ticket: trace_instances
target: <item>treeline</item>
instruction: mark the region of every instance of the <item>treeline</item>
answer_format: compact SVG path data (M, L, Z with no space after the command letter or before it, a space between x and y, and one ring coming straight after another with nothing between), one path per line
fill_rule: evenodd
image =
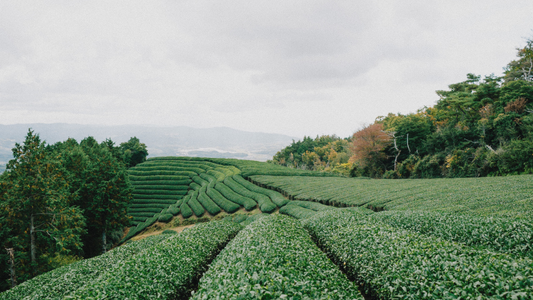
M147 153L146 146L135 137L117 147L110 138L100 144L90 136L78 143L74 138L51 145L41 141L39 136L30 129L23 144L15 144L13 151L13 159L7 164L5 172L0 175L0 266L0 291L7 289L13 284L22 282L35 276L78 259L92 257L106 251L122 237L124 228L130 224L130 219L126 213L127 206L132 198L131 189L126 169L146 160Z
M352 154L350 138L341 138L334 135L326 135L322 136L317 136L314 140L310 137L304 137L303 141L293 141L292 144L281 150L268 162L293 168L308 170L314 170L335 173L345 175L349 174L353 164L349 161Z
M355 133L350 139L346 139L350 150L345 150L346 155L350 155L347 167L351 176L366 176L376 178L423 178L497 176L515 174L533 173L533 40L528 40L525 47L517 49L517 59L508 64L502 77L492 75L483 77L469 73L465 81L449 85L449 90L441 90L436 92L440 98L435 106L424 108L415 113L405 115L393 114L377 118L375 122ZM303 157L313 157L313 162L320 158L319 166L328 161L316 151L322 146L310 146L319 139L304 138L303 142L296 142L277 153L272 162L277 164L321 170ZM330 171L325 166L322 170Z

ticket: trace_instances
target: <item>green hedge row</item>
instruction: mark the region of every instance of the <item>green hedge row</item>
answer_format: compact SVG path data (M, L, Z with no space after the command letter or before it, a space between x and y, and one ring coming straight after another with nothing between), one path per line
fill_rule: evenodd
M173 205L168 208L168 212L172 214L173 216L177 216L180 212L180 206L178 205Z
M88 259L81 260L73 263L53 270L28 280L5 292L0 295L0 299L7 300L36 299L68 299L66 296L86 284L95 280L100 276L112 269L120 268L123 262L129 259L134 255L154 246L170 237L166 235L164 236L158 235L150 237L118 247L99 256Z
M147 182L144 184L151 184L151 182L157 182L159 181L164 182L168 182L171 184L175 182L186 182L186 181L190 182L191 178L187 175L172 175L158 176L154 175L146 176L136 176L129 174L129 178L132 183L132 184L136 184L139 182Z
M161 211L157 212L135 212L129 213L130 216L135 217L148 217L146 218L152 217L156 214L157 214Z
M129 209L146 208L158 208L163 209L168 207L170 205L168 204L163 204L151 203L149 204L131 204L129 208Z
M192 216L193 214L192 210L191 209L188 204L185 201L181 204L180 209L181 213L183 217L184 218L188 218Z
M356 214L339 209L320 212L313 217L303 220L303 223L319 245L346 273L351 280L360 285L365 293L379 299L530 299L533 294L533 261L525 258L515 259L509 255L480 250L434 237L390 226L381 222L374 221L368 216Z
M252 199L239 194L235 192L230 188L227 186L222 182L217 182L216 186L215 184L215 189L221 193L224 197L233 202L237 203L242 206L248 211L255 209L257 207L257 203Z
M234 180L235 175L234 177L228 177L224 180L224 184L225 184L229 187L235 192L239 194L252 199L257 202L261 211L267 213L271 213L277 209L276 205L270 200L270 198L262 194L256 193L251 191L247 189L239 183Z
M254 192L268 196L272 201L274 203L279 207L281 207L285 205L290 201L284 197L279 193L273 190L263 188L256 185L250 182L238 175L234 175L233 179L240 184L250 190Z
M357 289L312 241L307 233L297 221L281 215L274 215L262 218L243 229L221 252L213 262L207 272L200 280L198 289L191 298L195 300L204 299L363 299Z
M183 189L187 190L190 184L193 184L189 182L185 184L179 184L181 185L175 184L155 185L133 185L134 189L137 190L183 190Z
M131 205L144 204L166 204L171 205L176 203L182 198L178 197L175 199L169 199L171 200L165 199L136 199L132 200Z
M234 167L218 167L213 170L224 174L225 175L224 177L232 176L237 174L241 171Z
M210 262L219 252L239 231L242 227L237 223L222 221L214 221L197 225L176 235L172 235L164 241L130 258L120 267L105 273L96 280L91 281L70 295L74 299L187 299L198 278L207 268Z
M199 176L193 176L192 179L195 183L201 186L207 185L209 183L208 181L204 179Z
M200 177L205 180L209 183L216 182L217 180L218 179L214 176L210 175L206 173L201 173L203 174L199 174L199 178Z
M467 215L434 212L412 211L388 211L377 214L373 214L371 219L380 221L396 227L415 231L425 234L436 236L451 241L459 242L474 247L483 247L495 251L533 258L533 224L527 221L509 218L493 217L478 217Z
M163 209L164 208L156 207L143 207L139 208L135 207L130 207L128 210L128 214L135 213L149 212L158 213L162 211Z
M186 195L188 190L188 186L180 186L183 188L179 189L168 190L160 189L159 190L153 189L142 189L134 188L133 194L152 195Z
M130 170L129 169L128 174L132 176L144 176L142 177L151 176L160 176L164 175L169 176L184 176L191 177L196 175L198 174L196 172L188 171L143 171Z
M214 188L210 188L208 187L206 191L207 196L208 196L221 208L226 212L231 213L233 213L240 209L240 208L239 204L232 202L227 199L220 193L215 189Z
M322 204L317 202L307 201L293 200L288 204L297 205L301 207L316 211L320 211L333 209L337 209L338 208Z
M244 226L247 226L256 221L264 217L270 216L269 214L261 213L257 214L255 214L250 216L245 220L243 222L239 223Z
M173 217L173 215L169 213L165 213L167 214L160 214L159 218L158 216L158 221L161 222L168 223Z
M194 192L191 196L187 202L187 203L193 212L197 217L201 217L205 212L205 210L202 206L198 201L197 198L198 196L198 192Z
M192 190L196 190L196 191L200 190L201 186L202 185L200 185L195 182L191 183L189 186Z
M173 165L175 166L166 165L160 164L162 165L148 165L140 164L135 167L129 170L132 171L185 171L189 171L197 173L202 173L207 171L203 168L199 168L195 166L179 166Z
M187 194L187 191L182 190L178 190L176 194L172 195L164 195L144 194L138 194L134 193L132 194L135 200L148 199L152 199L177 200L183 197L179 197Z
M218 171L219 169L215 170L208 170L206 173L209 175L214 177L218 181L223 181L225 177L227 177L226 173ZM228 172L232 174L234 173L232 172Z
M299 206L295 204L290 203L280 208L279 212L282 214L288 215L293 217L297 219L305 219L314 216L317 212L314 210L309 209Z
M207 188L207 186L203 186L201 190L199 191L197 199L200 204L212 215L216 215L221 212L221 210L219 206L215 204L211 198L206 194Z

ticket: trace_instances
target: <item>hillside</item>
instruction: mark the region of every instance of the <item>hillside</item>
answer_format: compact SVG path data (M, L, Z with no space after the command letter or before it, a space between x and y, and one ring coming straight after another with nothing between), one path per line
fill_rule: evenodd
M242 209L249 212L257 209L264 213L272 213L289 202L282 195L272 190L262 188L247 181L243 177L262 174L285 175L325 176L329 174L285 168L281 166L253 161L230 159L178 157L157 157L151 158L128 171L129 177L134 188L133 193L134 199L127 212L133 217L133 226L124 239L125 241L158 221L167 223L176 217L187 219L193 216L197 218L205 217L212 218L222 212L230 214Z
M147 299L389 299L438 299L530 299L533 292L533 223L531 217L531 175L485 178L455 179L383 180L338 177L316 172L299 170L253 161L230 159L184 157L156 157L129 170L129 177L134 187L134 200L129 209L135 223L124 240L141 233L186 224L197 224L178 233L168 230L137 241L129 241L101 256L76 262L36 277L0 295L0 299Z

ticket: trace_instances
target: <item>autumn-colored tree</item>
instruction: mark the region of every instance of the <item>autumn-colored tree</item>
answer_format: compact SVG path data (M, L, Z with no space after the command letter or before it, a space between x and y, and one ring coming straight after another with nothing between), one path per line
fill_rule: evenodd
M391 137L383 131L383 125L380 123L375 123L360 130L353 135L352 148L353 155L351 159L355 164L355 166L352 175L361 175L373 177L379 177L385 172L385 161L388 157L384 151L391 143Z

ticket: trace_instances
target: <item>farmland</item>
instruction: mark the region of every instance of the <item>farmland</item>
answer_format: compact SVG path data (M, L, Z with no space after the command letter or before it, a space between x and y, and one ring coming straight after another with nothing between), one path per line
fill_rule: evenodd
M226 159L165 157L151 159L129 170L134 199L128 210L134 223L120 245L103 255L59 268L28 281L0 295L1 299L299 299L533 299L533 266L532 177L528 175L491 178L407 180L377 180L336 177L321 173L290 169L270 164ZM154 235L137 241L127 241L132 237L161 228L195 224L177 234Z
M531 218L533 207L533 175L528 175L515 176L475 178L390 180L355 179L332 177L323 178L291 176L250 176L251 180L259 185L279 191L291 199L298 200L313 201L334 206L359 206L370 207L376 210L415 210L434 211L454 213L470 213L486 216L500 216L516 218Z

